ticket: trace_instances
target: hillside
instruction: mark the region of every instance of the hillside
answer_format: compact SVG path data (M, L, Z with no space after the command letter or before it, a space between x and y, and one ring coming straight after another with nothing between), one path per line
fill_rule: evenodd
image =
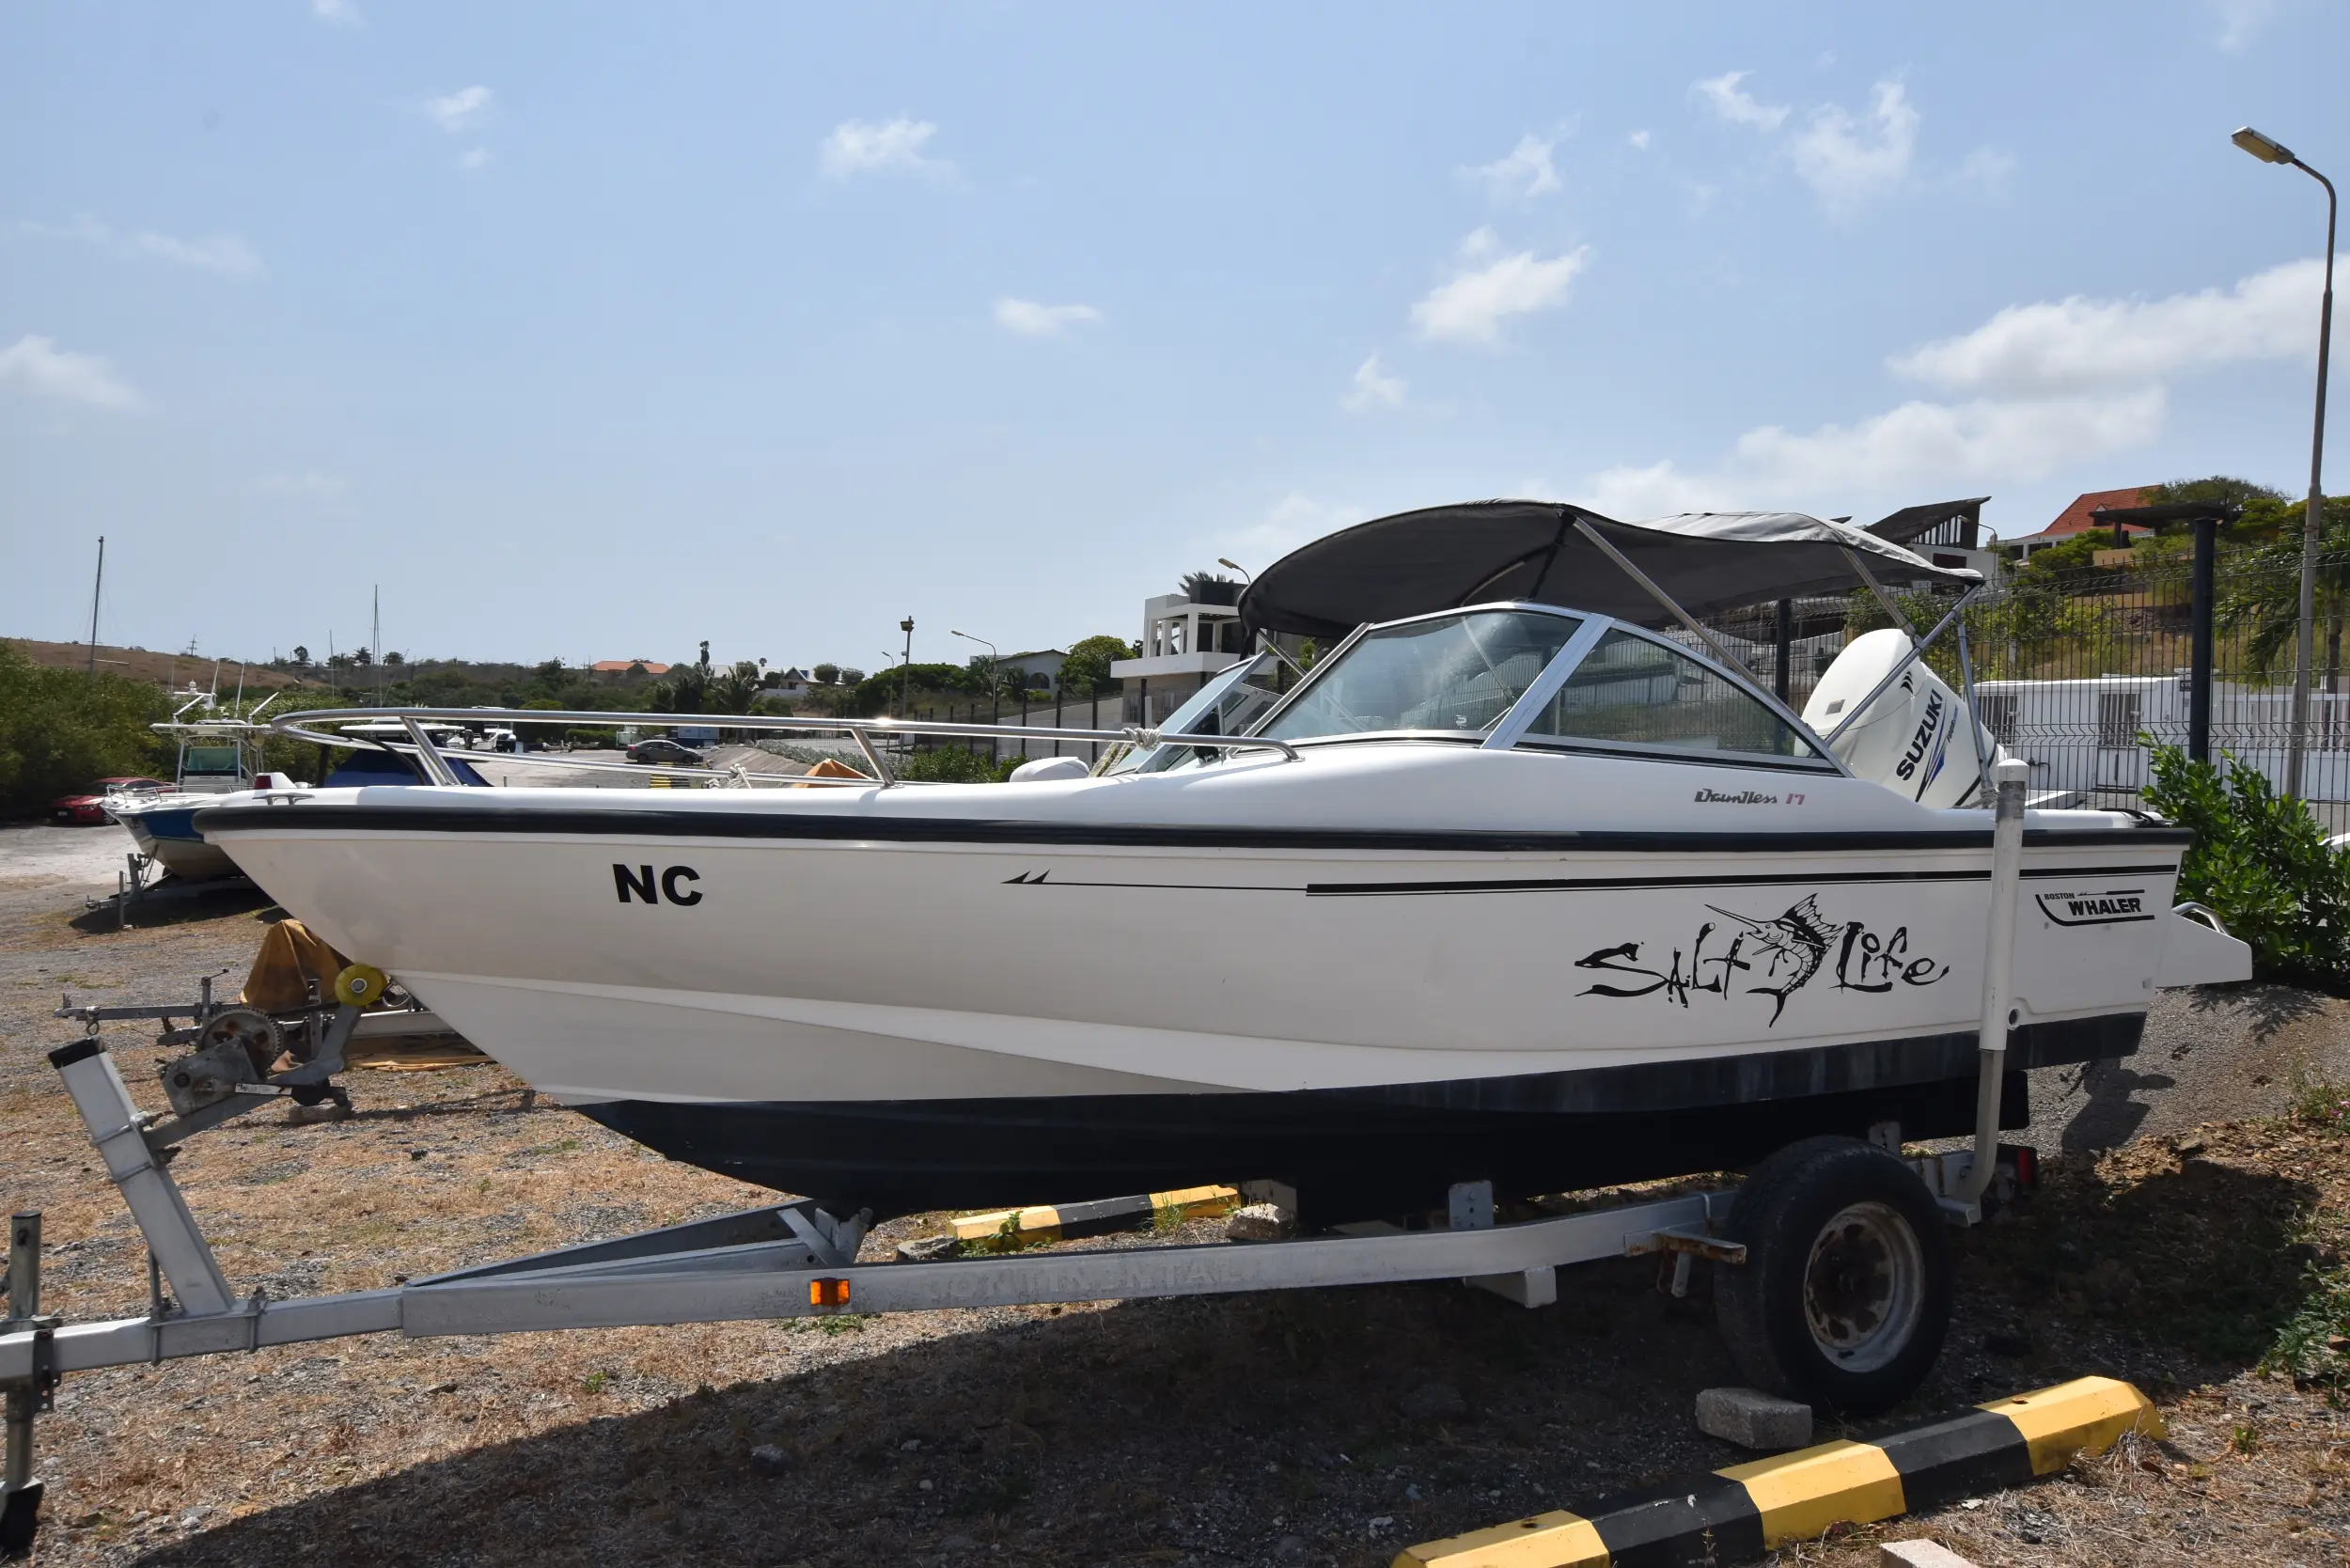
M214 658L100 644L97 651L100 669L164 686L183 689L191 680L209 687L214 666ZM55 642L12 637L36 664L54 667L86 668L90 653L89 645L78 642ZM257 663L245 666L243 676L246 689L274 690L306 683L290 674ZM239 677L239 662L233 658L219 659L222 690L232 692Z

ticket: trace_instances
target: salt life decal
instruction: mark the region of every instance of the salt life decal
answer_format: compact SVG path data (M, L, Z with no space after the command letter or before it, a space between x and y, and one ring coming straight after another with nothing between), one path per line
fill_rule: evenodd
M1774 999L1770 1024L1777 1024L1789 997L1825 970L1832 990L1876 994L1934 984L1950 974L1950 965L1930 956L1912 953L1906 925L1882 934L1859 921L1830 922L1820 913L1817 895L1810 895L1774 918L1762 919L1706 905L1724 921L1702 921L1686 949L1675 945L1660 968L1657 956L1642 954L1662 945L1629 942L1592 952L1575 961L1576 966L1615 978L1597 980L1579 995L1631 998L1658 994L1686 1008L1696 996L1762 996Z
M2060 926L2078 926L2126 923L2153 920L2155 916L2144 907L2144 887L2131 887L2077 892L2054 892L2034 894L2044 916Z

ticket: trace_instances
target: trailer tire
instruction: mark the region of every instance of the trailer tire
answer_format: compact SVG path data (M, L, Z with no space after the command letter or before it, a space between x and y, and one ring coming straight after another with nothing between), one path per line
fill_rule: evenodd
M1951 1313L1954 1272L1939 1205L1909 1167L1884 1151L1849 1137L1818 1136L1776 1152L1750 1174L1733 1203L1727 1234L1748 1248L1744 1264L1715 1264L1716 1315L1721 1333L1745 1377L1763 1391L1855 1415L1874 1414L1901 1401L1922 1381L1939 1354Z

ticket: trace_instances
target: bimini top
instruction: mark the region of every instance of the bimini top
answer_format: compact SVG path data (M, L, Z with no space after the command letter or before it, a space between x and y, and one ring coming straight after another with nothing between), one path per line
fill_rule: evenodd
M1747 604L1856 589L1866 586L1850 557L1859 556L1880 580L1970 586L1981 580L1972 570L1942 568L1862 529L1791 512L1703 512L1624 524L1562 502L1493 500L1419 510L1361 524L1305 545L1265 569L1240 598L1241 618L1248 630L1340 637L1357 626L1485 602L1515 599L1579 608L1646 625L1667 621L1670 614L1576 527L1585 521L1689 613L1700 617Z

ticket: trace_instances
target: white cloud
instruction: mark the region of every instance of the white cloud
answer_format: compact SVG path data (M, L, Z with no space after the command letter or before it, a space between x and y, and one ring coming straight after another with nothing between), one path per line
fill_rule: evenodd
M0 353L0 384L17 384L36 395L121 411L135 411L145 406L145 400L102 357L57 348L52 338L29 334Z
M1870 109L1858 117L1833 102L1813 108L1800 126L1792 129L1776 144L1832 214L1848 215L1869 197L1900 184L1910 173L1920 118L1901 83L1888 79L1873 86ZM1787 105L1762 103L1740 86L1749 72L1733 71L1694 83L1691 91L1708 103L1720 119L1776 137L1793 113Z
M923 152L939 128L933 123L900 117L885 122L845 121L835 128L819 147L819 170L824 178L840 181L867 172L931 174L952 173L952 163L925 157Z
M487 149L478 148L469 149L461 154L457 160L458 168L469 171L477 170L486 166L492 160L492 155Z
M100 245L110 245L113 232L107 226L86 213L80 213L68 224L55 225L30 220L22 221L16 226L20 231L43 238L74 240Z
M477 84L443 96L427 99L420 107L426 118L446 133L454 134L478 128L490 117L494 105L494 96L491 88Z
M1457 255L1463 270L1413 306L1410 316L1423 338L1489 347L1500 345L1502 325L1510 318L1554 308L1565 303L1572 281L1589 261L1588 245L1548 259L1538 259L1531 250L1499 256L1499 239L1489 227L1473 232L1463 243Z
M1806 127L1790 137L1789 151L1797 171L1832 212L1848 213L1870 196L1899 184L1909 173L1919 118L1900 82L1887 81L1874 85L1871 111L1859 119L1833 103L1814 109Z
M355 27L364 25L364 18L354 0L311 0L311 12L316 19L332 24Z
M2216 13L2222 26L2217 41L2222 50L2232 53L2238 52L2248 46L2272 18L2277 8L2276 0L2208 0L2209 8Z
M254 487L258 493L274 496L315 500L329 500L340 498L348 493L349 484L341 478L312 470L297 473L274 473L264 476L256 481Z
M234 275L250 276L261 271L258 258L241 237L227 233L186 240L152 231L142 231L131 242L139 252L186 265Z
M1849 512L1863 502L1908 497L1924 489L1951 484L1998 484L2040 478L2063 464L2144 446L2160 434L2166 405L2166 389L2156 384L2131 393L2013 400L1980 400L1952 405L1915 400L1849 425L1826 425L1803 434L1766 425L1742 434L1723 461L1708 471L1686 472L1668 460L1643 467L1621 466L1596 474L1586 488L1595 508L1613 516L1636 517L1677 510L1785 506L1820 514Z
M1650 149L1652 142L1652 134L1647 129L1633 131L1626 138L1627 145L1636 150L1646 151Z
M1035 337L1063 337L1073 327L1104 322L1104 312L1086 305L1051 306L1006 296L995 301L992 311L998 325L1018 335Z
M1374 353L1366 359L1354 374L1351 388L1341 399L1341 405L1350 412L1364 413L1384 408L1399 408L1404 405L1408 385L1402 378L1385 371L1378 353Z
M1775 425L1749 430L1717 462L1688 470L1672 461L1606 469L1590 478L1584 492L1601 510L1629 517L1691 509L1787 506L1818 513L1856 512L1869 504L1904 505L1930 489L1952 485L1987 488L2040 478L2067 466L2149 446L2163 436L2170 379L2231 363L2306 356L2323 264L2313 259L2268 269L2232 286L2146 301L2071 299L2005 308L1973 331L1889 358L1894 373L1966 395L1951 402L1914 400L1870 417L1797 433Z
M1557 192L1560 187L1552 160L1556 140L1544 140L1530 133L1523 134L1512 151L1492 164L1456 170L1461 179L1483 184L1494 200L1529 200L1540 196Z
M1746 125L1765 131L1776 131L1792 112L1786 105L1764 105L1740 88L1740 85L1751 72L1733 70L1716 78L1700 80L1693 84L1691 90L1706 101L1721 119L1730 123Z
M1975 186L1986 194L1996 196L2004 195L2012 179L2017 161L2013 153L1985 145L1969 153L1958 171L1957 179L1960 183Z
M129 237L118 236L109 226L84 212L66 225L50 225L28 221L18 224L19 230L46 238L70 240L88 243L116 258L147 257L233 275L251 276L262 271L260 259L243 237L226 233L189 239L147 230Z
M1219 555L1229 555L1246 567L1259 567L1310 541L1377 514L1351 502L1326 502L1292 490L1254 522L1214 536L1210 542Z
M2035 395L2107 384L2138 383L2228 362L2295 357L2311 352L2313 306L2322 286L2322 262L2311 259L2280 265L2238 281L2231 290L2212 289L2149 301L2097 300L2076 295L2061 301L2007 307L1969 333L1930 343L1888 360L1896 374L1949 388Z

